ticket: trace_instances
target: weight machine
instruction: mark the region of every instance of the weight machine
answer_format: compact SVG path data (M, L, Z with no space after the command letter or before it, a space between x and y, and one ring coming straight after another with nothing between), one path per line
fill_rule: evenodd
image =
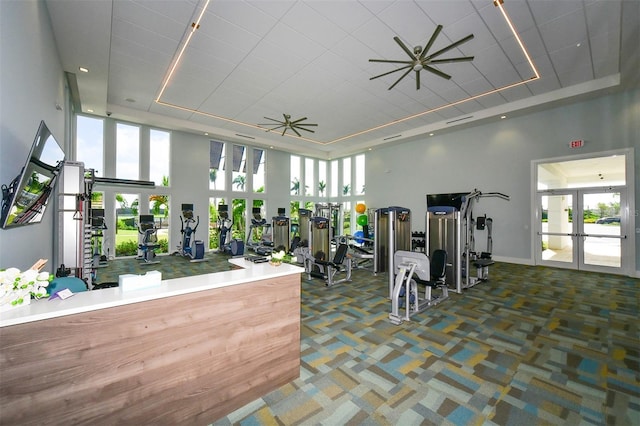
M377 209L375 213L374 233L375 237L374 264L374 273L389 271L389 296L390 298L394 287L394 279L395 263L394 256L395 252L400 250L407 251L411 251L411 214L410 209L396 206Z
M446 281L454 285L457 293L488 279L488 268L495 263L491 258L492 242L491 232L493 221L485 216L478 221L473 218L473 209L480 198L487 197L497 197L509 201L509 196L497 192L483 193L475 189L469 193L427 194L426 237L427 253L432 253L437 249L442 249L452 254L449 258L451 268L447 272ZM475 246L474 231L477 226L479 230L486 227L488 233L487 252L475 253ZM471 273L474 267L476 269L475 274Z
M282 250L289 253L290 247L290 235L291 231L290 226L290 221L288 217L286 217L284 208L278 208L278 215L272 218L272 228L273 244L274 250L278 251Z
M431 260L422 252L416 252L399 250L394 253L395 273L394 286L391 293L391 312L388 317L393 324L400 325L404 321L410 321L411 316L440 303L448 298L448 291L445 280L445 275L447 256L445 250L435 250ZM420 293L418 285L425 286L424 297ZM441 295L432 294L435 289L441 289ZM399 312L404 307L404 316Z
M325 285L329 287L339 283L351 281L352 266L350 257L348 254L348 244L344 243L339 243L332 260L328 260L330 256L330 226L328 217L313 217L308 221L309 233L309 248L304 259L304 266L309 278L319 278L325 280ZM344 278L337 280L335 278L338 273L345 273Z

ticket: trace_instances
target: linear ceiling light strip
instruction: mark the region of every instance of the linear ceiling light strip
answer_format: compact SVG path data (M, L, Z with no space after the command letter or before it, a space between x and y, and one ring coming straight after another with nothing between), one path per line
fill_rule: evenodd
M535 66L519 36L512 23L503 6L503 1L501 0L499 1L494 1L494 3L499 9L503 15L505 20L507 23L518 43L530 66L534 73L535 77L534 79L539 79L540 76Z
M158 103L164 92L173 74L181 60L182 56L190 42L191 39L196 30L200 28L200 22L211 0L207 0L201 12L196 21L191 25L191 29L188 34L187 38L175 60L173 65L167 75L160 91L156 99Z

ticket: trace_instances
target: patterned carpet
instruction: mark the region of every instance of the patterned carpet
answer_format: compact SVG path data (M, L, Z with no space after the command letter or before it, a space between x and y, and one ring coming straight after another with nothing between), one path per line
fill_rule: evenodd
M499 263L491 267L489 280L459 294L450 291L450 298L399 326L392 325L388 320L387 277L383 274L376 276L365 270L354 271L353 281L327 288L318 280L302 279L302 354L300 378L217 421L213 425L615 425L640 425L640 337L638 327L640 280L620 276ZM226 256L213 254L210 262L191 264L184 258L160 259L172 271L206 268L226 267Z

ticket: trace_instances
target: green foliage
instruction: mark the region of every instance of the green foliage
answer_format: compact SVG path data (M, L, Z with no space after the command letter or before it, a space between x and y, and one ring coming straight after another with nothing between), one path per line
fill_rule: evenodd
M118 219L117 225L116 228L120 230L137 230L137 227L135 223L135 219L134 217L130 217L128 218Z
M137 241L132 240L128 240L121 243L116 246L116 257L127 256L133 256L137 255L138 251L138 245Z

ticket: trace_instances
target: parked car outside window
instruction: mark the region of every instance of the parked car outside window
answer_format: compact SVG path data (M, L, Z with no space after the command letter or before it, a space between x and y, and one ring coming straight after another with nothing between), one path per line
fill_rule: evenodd
M605 217L596 220L596 224L605 224L620 223L620 217Z

